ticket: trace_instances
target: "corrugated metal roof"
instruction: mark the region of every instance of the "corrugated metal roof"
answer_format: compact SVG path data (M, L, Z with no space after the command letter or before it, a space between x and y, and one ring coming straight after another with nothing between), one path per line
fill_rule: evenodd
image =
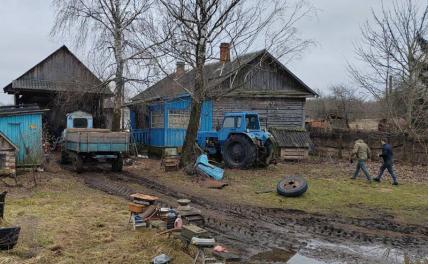
M279 147L292 147L301 148L306 147L308 148L313 144L310 138L309 132L300 130L301 129L284 129L274 128L269 130L272 134L277 142Z
M29 79L13 80L10 87L13 89L24 90L52 91L59 92L72 92L72 91L76 92L97 93L101 93L112 94L108 89L101 85L101 86L94 85L94 83L85 83L74 81L76 82L53 81L43 80Z

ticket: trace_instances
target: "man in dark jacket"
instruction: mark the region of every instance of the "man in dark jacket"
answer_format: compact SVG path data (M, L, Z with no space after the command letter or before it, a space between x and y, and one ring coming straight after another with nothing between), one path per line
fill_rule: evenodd
M381 140L382 146L382 152L379 156L383 158L383 163L380 169L379 174L377 178L374 178L375 181L380 182L382 176L385 170L386 169L387 169L391 176L393 180L393 185L398 185L397 178L394 171L393 164L393 155L392 146L389 144L387 144L386 140Z

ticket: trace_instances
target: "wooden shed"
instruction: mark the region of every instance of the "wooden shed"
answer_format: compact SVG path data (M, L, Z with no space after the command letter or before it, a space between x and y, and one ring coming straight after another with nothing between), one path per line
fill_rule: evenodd
M36 105L29 105L27 106L0 106L0 132L4 135L4 139L15 146L16 152L16 166L35 166L40 165L43 159L42 138L42 114L48 110L41 109ZM9 158L6 162L10 163L13 161ZM7 148L8 152L11 148Z
M282 160L304 160L308 158L310 150L313 144L310 138L309 132L307 132L301 129L276 129L269 129L277 142L279 155Z
M53 136L59 136L66 124L66 114L78 110L82 110L91 113L94 117L94 122L97 127L103 127L104 120L103 113L103 101L105 97L113 96L111 92L66 46L62 46L39 63L14 80L3 89L6 93L14 95L15 105L28 104L36 104L42 108L51 109L44 117L47 127Z

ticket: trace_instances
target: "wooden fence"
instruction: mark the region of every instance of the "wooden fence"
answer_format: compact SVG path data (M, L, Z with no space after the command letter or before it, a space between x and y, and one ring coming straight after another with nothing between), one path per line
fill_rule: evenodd
M331 130L313 128L309 130L311 139L313 140L312 154L324 158L349 159L354 143L356 139L363 139L369 146L372 151L372 160L376 160L380 159L377 155L381 153L382 147L380 141L382 138L386 138L393 147L394 159L401 162L416 164L428 164L428 156L423 145L423 144L405 134L381 132L375 131L353 131L337 129ZM426 141L424 146L428 146L428 141Z

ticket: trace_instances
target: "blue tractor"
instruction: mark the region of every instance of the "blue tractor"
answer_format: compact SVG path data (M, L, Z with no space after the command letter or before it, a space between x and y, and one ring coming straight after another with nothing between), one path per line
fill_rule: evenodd
M268 166L273 159L274 151L274 138L270 133L260 128L259 114L251 112L231 112L224 115L222 127L217 131L202 131L198 133L197 142L200 147L210 156L224 161L226 167L231 168L247 169L251 167L260 166Z

